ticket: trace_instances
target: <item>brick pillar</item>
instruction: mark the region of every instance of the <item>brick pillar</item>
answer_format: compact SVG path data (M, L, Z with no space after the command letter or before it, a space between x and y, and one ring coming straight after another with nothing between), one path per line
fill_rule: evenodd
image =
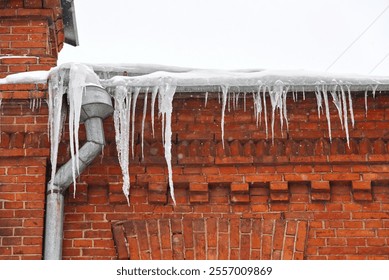
M38 70L46 70L56 65L58 53L62 48L64 41L64 34L60 0L7 0L9 1L1 0L0 3L0 78L13 73Z
M0 259L41 259L43 250L45 191L47 182L46 168L50 151L47 128L48 109L44 99L47 94L46 85L24 84L2 84L0 88L0 99L2 100L0 120ZM59 52L63 45L64 37L60 0L0 0L0 79L12 73L39 70L46 70L56 65Z

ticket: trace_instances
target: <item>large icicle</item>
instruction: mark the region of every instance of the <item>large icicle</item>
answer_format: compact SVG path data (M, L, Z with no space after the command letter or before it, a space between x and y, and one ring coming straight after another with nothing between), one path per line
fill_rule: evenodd
M82 101L82 96L86 86L89 73L94 73L90 68L82 64L72 64L70 68L69 77L68 99L69 101L69 125L70 143L70 147L72 162L72 170L74 189L74 196L76 189L76 178L79 173L79 139L78 134Z
M341 93L342 97L343 111L344 123L344 127L346 135L346 139L348 147L349 147L349 137L348 120L347 103L347 101L345 93L342 85L340 85Z
M264 113L265 127L266 135L266 139L268 139L268 124L267 113L266 96L266 86L264 86L263 89L263 105ZM269 93L270 95L270 92Z
M160 103L160 113L163 115L162 122L165 122L164 131L164 149L165 159L167 163L168 171L168 177L171 197L175 205L176 203L174 192L173 176L172 171L172 158L171 154L172 142L172 123L173 99L176 89L176 85L173 84L171 79L164 79L159 89Z
M343 118L342 99L340 93L338 96L337 89L337 85L335 85L330 92L332 96L333 100L333 102L336 108L337 108L338 114L342 129L344 129L343 122Z
M128 93L126 87L122 86L117 86L114 95L115 107L113 115L114 116L115 136L116 144L118 155L119 164L121 168L123 179L123 192L129 205L130 176L129 175L129 149L130 127L131 103L131 94Z
M257 127L259 126L259 122L260 116L262 112L262 106L261 91L262 85L260 85L257 93L253 93L254 105L254 114L256 118L256 123Z
M350 116L353 129L355 124L354 118L353 105L352 101L351 90L350 85L346 85L348 92L349 104L349 108Z
M152 91L151 102L151 118L152 130L152 134L153 138L155 137L154 122L155 103L159 87L157 86L155 86Z
M274 135L275 137L274 131L275 117L275 113L276 109L279 109L281 126L281 130L282 130L283 122L283 100L284 84L282 81L278 80L274 83L273 91L270 92L270 97L272 108L272 122L271 126L272 136L272 141L274 144Z
M323 109L322 104L322 97L320 87L318 84L315 88L315 92L317 104L318 117L320 120L321 113Z
M329 109L328 97L327 86L326 87L323 83L322 88L322 90L325 107L325 111L327 122L329 137L331 143L332 141L331 124L330 114Z
M227 100L228 90L228 86L222 85L221 84L222 92L222 107L221 126L221 130L222 136L221 134L222 141L222 145L224 150L225 145L224 142L224 127L225 113Z
M149 88L147 88L145 92L144 99L143 117L142 118L141 136L141 147L142 161L144 158L144 132L145 122L147 110L147 104L148 94Z
M64 79L65 71L54 71L49 79L48 92L49 93L48 102L49 116L48 121L50 142L51 144L50 150L51 172L51 177L50 184L53 185L56 172L58 153L58 148L63 128L64 121L66 116L63 112L62 108L63 108L62 102L65 89L64 86Z
M140 87L136 87L134 91L132 105L132 125L131 140L131 144L132 158L134 159L135 154L134 151L134 143L135 125L135 119L136 107L137 99L139 95L140 89Z

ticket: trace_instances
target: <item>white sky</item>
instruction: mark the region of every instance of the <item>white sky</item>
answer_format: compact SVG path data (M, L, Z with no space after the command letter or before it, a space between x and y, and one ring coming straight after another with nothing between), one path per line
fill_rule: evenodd
M76 47L66 45L59 56L59 63L70 62L101 63L131 63L156 64L202 68L231 69L284 69L325 71L335 60L389 5L389 0L109 0L75 0L77 23L80 46ZM387 10L334 65L328 72L368 74L389 52L389 10ZM389 76L389 57L370 74Z

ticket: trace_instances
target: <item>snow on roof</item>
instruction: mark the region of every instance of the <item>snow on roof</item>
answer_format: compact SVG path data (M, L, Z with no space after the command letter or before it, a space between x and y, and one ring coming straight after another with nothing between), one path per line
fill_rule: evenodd
M317 85L350 85L352 90L364 90L368 87L372 88L378 85L378 90L389 90L389 76L373 76L350 74L334 74L323 72L316 72L299 70L295 71L289 70L259 70L255 69L249 70L216 70L198 69L170 66L143 64L96 64L87 66L100 74L101 83L104 87L127 86L140 86L138 87L158 86L167 83L178 87L185 88L187 92L199 87L221 86L236 87L246 87L271 86L281 82L285 85L290 86L294 86L296 91L305 87L305 91L314 90ZM68 71L71 67L72 63L68 63L56 67L49 71L34 71L15 74L10 75L0 80L0 84L29 83L46 83L52 72L59 71Z
M50 73L50 71L31 71L29 72L25 72L14 74L9 75L4 78L0 79L0 85L3 84L46 84Z
M116 76L107 80L103 81L103 86L116 86L120 85L129 86L156 86L167 82L177 86L188 87L220 85L238 87L243 86L256 86L265 85L270 86L279 81L286 85L305 86L314 86L323 84L330 85L352 85L356 86L377 85L389 85L389 77L354 75L347 74L337 75L323 72L297 71L269 70L265 70L254 72L217 70L190 70L192 71L178 72L156 71L148 74L137 76Z

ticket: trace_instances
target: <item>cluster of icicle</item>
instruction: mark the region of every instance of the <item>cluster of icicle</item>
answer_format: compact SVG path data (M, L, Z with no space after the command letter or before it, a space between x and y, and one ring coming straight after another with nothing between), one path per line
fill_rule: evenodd
M131 149L132 157L134 157L134 137L136 106L141 87L128 87L120 85L115 88L113 96L115 101L114 117L115 131L115 137L118 154L119 163L123 174L123 192L129 202L130 181L129 170L129 143L131 142ZM176 88L167 81L163 81L159 86L152 87L151 92L151 110L152 132L154 137L154 110L156 100L158 96L158 109L162 124L162 138L164 149L164 153L168 169L168 177L171 196L175 205L174 186L172 176L171 151L171 139L172 135L171 120L173 108L172 103ZM146 86L145 91L141 133L141 148L142 160L144 157L144 129L147 110L148 96L150 88ZM131 141L130 140L131 133Z
M219 86L221 90L221 122L222 142L224 148L224 124L226 109L230 110L232 99L234 108L238 107L240 87L257 88L252 94L254 107L254 114L259 125L263 112L266 134L268 138L270 126L272 140L274 140L274 128L276 112L280 115L281 133L285 122L288 131L287 97L289 93L296 102L298 95L294 88L295 84L303 87L302 93L305 100L304 85L315 88L318 115L325 114L327 120L329 136L331 141L331 126L329 104L331 98L337 109L341 124L346 134L347 143L349 143L349 121L354 127L354 117L351 93L351 84L361 84L359 77L354 77L347 82L336 81L329 76L323 78L313 75L307 76L299 74L263 72L250 73L210 72L195 71L182 73L157 72L147 75L132 77L114 77L110 79L100 80L103 87L110 88L114 102L114 115L115 137L119 162L123 177L123 192L129 204L130 182L130 175L129 171L130 153L134 158L134 138L136 106L140 91L145 93L141 133L141 153L144 158L144 131L149 95L151 100L150 108L152 131L154 137L154 111L156 100L158 100L158 114L162 123L162 138L168 171L168 179L172 200L175 205L171 150L172 146L172 124L173 98L178 87L205 86ZM67 72L60 68L51 72L49 83L49 121L51 148L51 159L52 169L51 180L53 184L57 165L58 147L66 114L62 103L64 92L68 94L69 110L69 130L74 184L79 173L78 164L78 133L82 94L90 76L96 76L90 67L79 64L73 64L65 68L69 70L69 83L66 88L64 81ZM380 82L365 78L363 85L376 85ZM246 112L246 93L243 94L244 109ZM370 86L374 97L377 86ZM365 92L366 111L367 109L367 98L369 87ZM271 125L268 124L268 110L271 114ZM208 93L205 93L205 107L208 99ZM270 100L271 108L267 108L267 99ZM238 88L237 92L232 91L231 88ZM385 78L382 82L389 83Z
M65 87L65 81L67 73L64 68L59 67L52 70L50 74L48 91L49 95L48 99L49 115L48 126L49 124L49 134L51 145L51 153L50 157L52 168L51 179L50 184L54 184L54 180L56 172L59 142L62 135L67 112L63 102L63 97L66 92L68 99L70 148L72 167L72 173L74 188L74 195L76 188L76 179L79 174L79 128L82 100L82 96L86 85L93 83L99 83L97 76L92 69L82 64L71 64L68 75L69 83Z
M171 158L171 138L172 134L171 123L171 117L173 109L172 102L177 86L177 80L168 77L158 79L158 85L140 85L135 82L130 85L120 82L114 88L115 109L114 116L116 139L120 165L123 173L123 191L128 200L130 185L130 177L128 171L130 143L131 142L132 157L134 157L134 132L135 110L138 96L140 91L145 92L141 136L141 143L142 159L144 156L143 146L144 138L144 124L147 111L148 94L151 87L151 112L152 132L154 136L154 109L157 96L159 113L162 123L162 138L168 171L168 178L171 196L174 203L175 203ZM265 127L267 138L269 135L269 125L271 130L271 137L274 141L274 127L276 114L278 110L282 133L284 122L288 131L288 121L286 101L289 93L293 96L293 100L297 101L298 93L294 91L289 91L291 85L286 84L280 80L276 80L273 84L259 82L255 83L259 90L252 93L254 104L254 113L258 126L263 112L264 116ZM319 118L324 110L328 125L329 137L332 141L329 102L329 96L337 109L342 127L345 131L348 144L349 142L349 120L354 127L354 117L350 85L341 83L329 85L323 82L316 82L315 90ZM229 111L233 100L232 108L237 108L240 93L230 91L231 86L221 84L221 123L222 143L224 148L224 125L227 106ZM266 98L270 98L271 124L268 124ZM246 112L246 99L247 93L243 94L244 109ZM208 100L208 93L205 93L205 107ZM365 99L367 103L368 90L366 88ZM372 87L373 97L377 87ZM305 100L305 94L303 89L303 97Z
M315 88L315 92L317 104L318 118L325 111L328 129L329 138L332 142L331 125L329 103L329 97L330 95L337 110L342 129L345 131L347 143L349 147L349 119L351 122L352 127L354 127L354 118L353 105L351 93L351 85L339 83L332 85L328 85L323 82L316 82ZM256 119L257 127L261 119L262 111L265 116L264 118L266 135L268 138L268 126L266 94L268 94L272 108L271 109L271 129L272 141L274 141L274 130L275 114L278 108L280 118L281 130L281 134L283 131L283 127L284 119L288 130L288 122L286 101L288 93L291 93L294 101L296 102L298 97L298 93L294 91L289 91L291 85L286 85L278 79L273 86L266 85L259 81L258 91L253 93L254 113ZM367 113L367 105L368 89L365 90L365 108ZM223 87L223 111L225 108L225 91ZM377 86L372 87L373 97L375 97ZM303 99L305 99L305 93L303 88ZM222 130L224 123L222 120Z

